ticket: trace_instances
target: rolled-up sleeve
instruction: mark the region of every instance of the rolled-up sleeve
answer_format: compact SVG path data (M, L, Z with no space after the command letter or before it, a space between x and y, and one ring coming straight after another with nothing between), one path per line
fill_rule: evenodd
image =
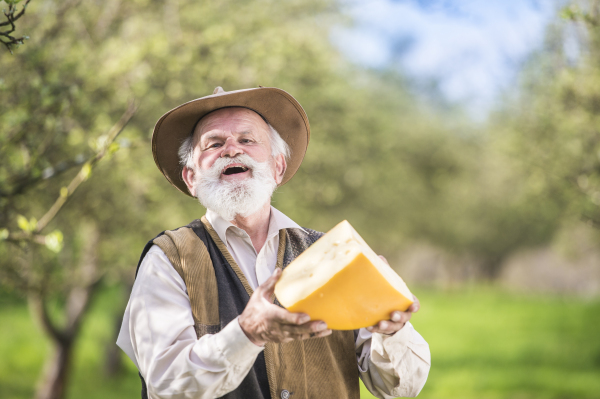
M222 396L238 387L252 367L258 354L264 349L250 342L242 330L236 318L216 334L207 334L197 340L188 294L183 281L161 249L153 246L142 262L127 306L123 323L117 343L132 359L137 366L147 385L149 397L157 399L211 398Z
M422 389L427 379L431 362L430 350L428 344L414 328L409 321L401 330L391 336L376 333L372 334L365 329L360 329L356 341L356 351L360 377L367 388L376 397L384 399L399 397L415 397Z

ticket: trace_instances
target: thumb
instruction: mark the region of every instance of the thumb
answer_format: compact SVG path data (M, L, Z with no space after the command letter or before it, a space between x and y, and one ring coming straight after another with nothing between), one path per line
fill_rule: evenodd
M281 272L282 272L280 268L276 268L272 275L265 282L259 286L261 293L266 299L270 299L274 292L275 285L281 276Z
M382 255L378 255L379 257L380 258L387 264L389 265L389 263L386 258Z

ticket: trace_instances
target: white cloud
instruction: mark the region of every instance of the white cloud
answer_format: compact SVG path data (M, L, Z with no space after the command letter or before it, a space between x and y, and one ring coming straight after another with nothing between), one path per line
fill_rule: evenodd
M354 27L335 30L332 37L342 51L355 61L371 67L380 67L397 61L407 73L417 78L436 78L444 94L451 100L470 100L480 104L490 102L499 89L510 83L518 65L531 51L541 45L547 24L554 14L556 3L551 0L537 2L530 0L432 0L428 1L406 0L402 1L374 0L357 4L349 11L355 19Z

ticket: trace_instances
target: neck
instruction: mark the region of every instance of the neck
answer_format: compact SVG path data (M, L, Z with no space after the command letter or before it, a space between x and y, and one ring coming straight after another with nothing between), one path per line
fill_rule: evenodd
M248 234L257 253L262 249L267 239L270 219L270 200L263 207L253 214L247 217L243 217L238 215L230 222L237 227L241 228Z

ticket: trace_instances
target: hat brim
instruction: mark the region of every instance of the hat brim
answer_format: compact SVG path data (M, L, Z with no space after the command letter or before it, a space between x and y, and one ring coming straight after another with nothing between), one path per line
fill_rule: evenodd
M287 168L280 185L284 184L292 178L302 163L310 138L310 128L307 116L300 104L288 93L278 88L261 87L227 92L222 92L190 101L173 109L162 116L155 126L152 138L152 150L156 165L170 183L183 193L192 196L182 178L182 168L179 161L178 150L184 140L188 138L199 120L209 113L218 109L230 107L242 107L250 109L258 113L274 127L290 148L290 157L287 163Z

